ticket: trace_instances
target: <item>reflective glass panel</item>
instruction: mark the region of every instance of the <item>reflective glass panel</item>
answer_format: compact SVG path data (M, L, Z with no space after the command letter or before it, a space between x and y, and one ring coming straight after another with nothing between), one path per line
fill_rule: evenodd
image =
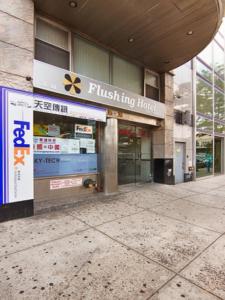
M216 73L214 76L215 84L215 86L221 89L222 90L224 90L224 82Z
M213 121L208 119L206 119L200 116L196 116L196 124L197 130L202 131L208 132L212 133L213 131Z
M214 66L215 72L223 78L224 78L224 50L222 50L220 46L215 42L214 43Z
M198 58L199 57L206 63L210 66L212 67L213 63L212 65L212 44L209 44L203 51L198 54Z
M197 73L203 77L207 80L211 82L212 82L212 71L206 66L198 60L196 62Z
M215 118L216 118L220 120L224 120L225 118L225 112L224 93L221 92L217 90L215 90L215 106L214 104Z
M213 109L212 92L212 86L205 81L200 78L197 78L197 112L199 112L207 116L209 116L211 117L213 113Z
M214 127L215 133L224 134L225 134L225 125L224 124L216 123L216 121Z

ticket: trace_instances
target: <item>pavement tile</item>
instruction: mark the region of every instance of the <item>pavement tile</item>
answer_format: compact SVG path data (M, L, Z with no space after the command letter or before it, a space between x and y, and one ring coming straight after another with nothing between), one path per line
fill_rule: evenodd
M45 245L35 247L28 251L25 251L10 255L8 258L1 258L0 287L0 299L20 300L59 299L84 299L88 300L127 299L131 300L144 299L148 298L158 289L170 279L174 274L161 266L130 250L93 229L89 229L84 233L79 233L50 243Z
M174 197L172 198L174 199L179 198L183 198L183 197L196 194L196 192L189 190L184 189L179 187L179 185L173 185L155 184L155 183L150 186L150 189L159 193L165 194L166 195Z
M121 200L124 201L129 204L136 205L137 207L146 208L151 208L155 206L161 205L174 200L174 197L160 193L154 191L150 189L142 189L144 190L139 190L131 193L127 193L123 195L121 195Z
M178 271L219 236L219 234L194 226L146 211L138 214L99 226L98 229L105 233L109 236L121 242L145 255L150 258L175 271Z
M220 183L216 183L206 182L202 180L203 181L196 181L184 183L179 184L178 187L183 189L197 193L205 193L210 191L221 187L221 185Z
M199 195L189 196L183 199L186 200L193 202L197 204L203 205L216 208L225 209L225 197L221 197L209 194L197 194Z
M70 215L66 212L54 212L48 214L38 215L34 217L16 220L0 223L0 234L1 238L0 249L0 256L15 252L20 250L25 249L44 242L51 240L56 239L69 234L80 231L84 230L89 227L78 220L74 217Z
M116 200L114 197L112 200L109 200L91 203L86 203L82 204L78 207L71 209L70 212L73 216L77 217L86 223L92 226L96 226L101 224L107 222L126 216L143 211L143 209L130 204L130 205L120 200Z
M182 271L182 275L188 279L221 298L225 300L225 235L219 239L187 267Z
M159 207L152 208L152 210L158 213L193 224L200 226L207 229L216 231L221 233L225 232L225 211L217 208L208 207L187 201L185 199L181 199L167 204L165 204Z
M178 276L177 276L167 284L161 289L154 296L149 299L152 300L179 300L183 299L190 300L218 300L218 298L198 287L186 280Z
M207 193L207 194L214 195L216 198L217 196L225 198L225 189L215 189L217 190L212 190Z

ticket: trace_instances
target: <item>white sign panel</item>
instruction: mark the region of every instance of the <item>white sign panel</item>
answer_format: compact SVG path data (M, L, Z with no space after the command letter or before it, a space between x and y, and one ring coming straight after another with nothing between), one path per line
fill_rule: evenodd
M9 203L33 199L33 95L8 90L5 95L7 106L7 118L6 123L8 135L7 140L8 152L6 164L7 164L8 176L8 197L7 202Z
M89 105L79 103L75 103L61 99L34 94L34 111L35 111L54 114L72 117L76 118L93 120L97 121L106 122L106 109Z
M82 186L82 178L80 177L78 178L73 178L57 180L50 180L50 190L62 189L66 188L70 188L75 187Z

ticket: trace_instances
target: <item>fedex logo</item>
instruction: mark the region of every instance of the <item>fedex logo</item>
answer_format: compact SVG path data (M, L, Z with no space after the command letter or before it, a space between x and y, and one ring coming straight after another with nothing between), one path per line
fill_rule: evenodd
M24 160L26 155L30 155L30 144L26 144L25 137L27 129L28 130L30 130L30 124L29 122L19 121L14 121L14 124L16 127L13 132L14 136L14 141L13 139L14 147L14 166L15 166L19 164L25 165L25 161Z

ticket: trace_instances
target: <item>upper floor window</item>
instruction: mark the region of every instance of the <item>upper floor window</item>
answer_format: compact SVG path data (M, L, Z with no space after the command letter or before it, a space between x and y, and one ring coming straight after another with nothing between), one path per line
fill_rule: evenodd
M108 83L110 83L110 61L109 52L81 38L75 36L74 41L73 53L74 63L74 68L75 72L88 77Z
M70 65L69 41L69 33L65 30L58 27L54 26L50 23L40 18L36 18L36 28L35 51L35 57L36 59L61 68L65 69L69 69Z
M160 99L160 86L159 81L160 83L159 76L159 75L152 72L148 70L145 70L145 96L154 100L159 101Z
M138 94L142 95L143 93L143 72L142 68L134 64L127 61L118 56L114 55L112 57L112 84L119 87L135 93Z

